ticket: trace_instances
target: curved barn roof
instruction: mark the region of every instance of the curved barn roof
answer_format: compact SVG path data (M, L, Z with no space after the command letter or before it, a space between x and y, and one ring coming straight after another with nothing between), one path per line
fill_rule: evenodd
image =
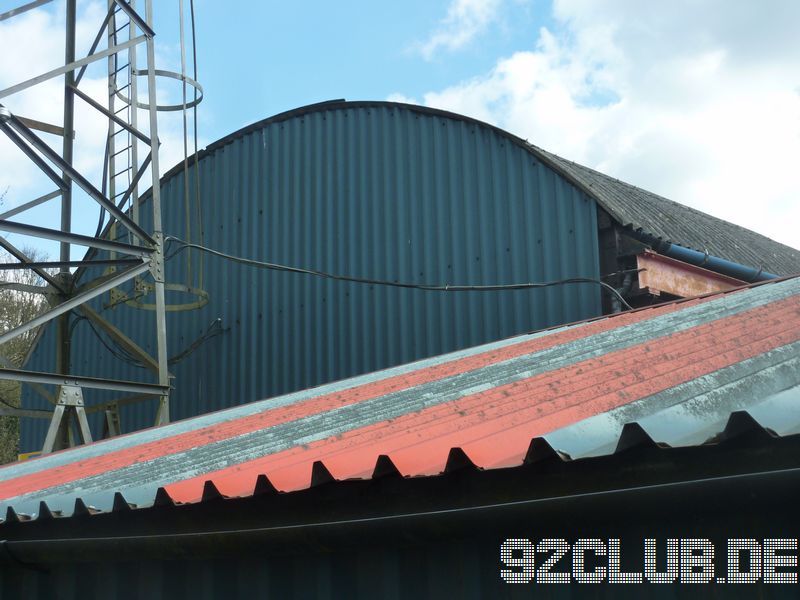
M763 235L671 200L604 174L551 153L499 128L475 119L447 111L421 106L393 102L333 100L309 105L278 114L247 126L213 143L198 153L197 158L202 158L248 134L262 129L271 124L299 117L309 113L371 107L393 108L462 121L490 129L527 150L545 164L559 173L591 197L621 225L637 229L676 244L715 255L737 263L760 268L781 275L800 273L800 251L775 241ZM183 168L182 162L169 170L163 178L167 179L181 172Z

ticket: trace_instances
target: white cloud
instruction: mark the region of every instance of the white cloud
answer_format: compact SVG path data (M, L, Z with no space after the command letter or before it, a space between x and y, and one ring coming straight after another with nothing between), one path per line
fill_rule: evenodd
M755 230L794 247L800 247L800 179L797 168L800 161L800 41L793 25L800 21L800 3L791 0L762 3L734 3L715 0L700 2L677 1L653 5L632 0L604 3L587 0L555 0L556 30L541 29L535 47L500 59L490 73L423 95L422 103L487 120L549 150L678 201Z
M420 53L426 60L430 60L441 50L454 51L462 48L487 29L489 25L497 19L502 0L452 0L447 10L447 14L438 27L424 42L420 42L414 45L413 49Z
M55 11L45 8L33 10L0 23L0 56L13 56L14 60L0 61L0 90L62 65L64 42L64 22L63 5ZM4 135L0 136L0 193L7 189L2 210L8 209L56 188L23 153ZM100 187L107 126L107 118L76 97L74 165L96 186ZM63 123L63 77L57 77L46 82L0 100L14 114L56 124ZM159 113L159 128L161 173L165 172L184 157L181 113ZM77 25L78 57L85 55L105 15L104 2L95 1L79 4ZM74 199L73 230L86 234L94 233L99 207L75 186ZM90 66L80 84L81 90L107 107L107 60L100 60ZM59 200L55 199L32 211L27 219L25 213L14 218L51 227L59 227ZM174 103L179 101L180 83L162 80L158 82L159 103ZM160 68L178 70L174 49L157 47L157 61ZM60 153L62 143L61 138L36 132ZM139 128L148 133L147 112L139 111ZM146 84L140 85L140 100L146 102ZM140 189L150 187L149 171L143 179ZM142 161L148 149L140 144L139 157ZM44 248L53 256L55 244L44 244ZM77 248L72 257L80 259L85 249ZM32 244L32 238L20 238L19 245ZM143 50L138 61L143 61Z

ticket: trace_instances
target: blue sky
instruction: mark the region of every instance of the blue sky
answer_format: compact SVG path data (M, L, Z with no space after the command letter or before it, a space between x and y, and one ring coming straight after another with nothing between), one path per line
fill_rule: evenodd
M396 93L416 98L431 90L454 84L491 70L499 57L535 47L540 26L552 26L550 2L512 2L468 42L456 50L442 49L426 59L419 48L440 28L447 15L449 1L372 2L368 1L314 2L301 5L275 2L214 2L196 0L199 77L208 91L203 110L205 117L203 134L210 139L216 139L250 122L309 103L337 98L355 99L384 99ZM169 36L178 36L168 19L162 32Z
M310 103L337 98L406 101L451 110L493 123L556 153L652 191L752 229L796 248L800 247L800 175L800 35L800 3L795 0L674 0L656 3L633 0L456 0L389 2L350 1L293 3L196 0L199 78L206 92L198 113L201 147L254 121ZM0 24L0 89L57 65L62 55L63 1ZM4 206L12 207L46 191L29 163L5 140L0 139L0 192L8 188ZM178 71L178 0L156 1L157 59L160 67ZM82 108L79 118L78 164L99 178L98 159L104 143L104 122ZM16 113L57 123L61 109L57 81L37 96L25 93L2 101ZM183 150L180 119L173 113L160 120L162 172L180 160ZM87 48L105 9L100 0L79 1L79 47ZM96 206L77 201L75 227L85 232L94 229ZM85 89L100 100L106 90L102 64L87 74ZM31 213L32 222L55 225L58 211L46 206ZM159 94L177 101L177 83L159 86ZM20 3L0 0L0 12Z

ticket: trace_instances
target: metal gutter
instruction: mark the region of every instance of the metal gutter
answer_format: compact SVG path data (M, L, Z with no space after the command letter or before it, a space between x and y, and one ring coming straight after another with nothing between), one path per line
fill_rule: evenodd
M465 528L495 529L503 521L529 517L531 510L559 511L566 514L588 510L596 515L626 506L658 506L658 495L667 494L674 511L682 503L690 506L700 497L737 498L746 505L751 497L766 497L797 485L800 468L786 468L760 472L734 474L684 481L677 481L488 504L319 522L310 522L245 529L211 530L199 532L55 539L0 540L0 564L23 566L36 569L40 565L49 564L134 559L144 556L160 560L185 558L190 550L193 557L230 553L241 554L244 548L254 546L262 553L284 553L288 543L297 551L304 547L313 548L346 542L355 545L364 543L363 536L374 542L392 538L392 528L400 527L406 539L437 537Z

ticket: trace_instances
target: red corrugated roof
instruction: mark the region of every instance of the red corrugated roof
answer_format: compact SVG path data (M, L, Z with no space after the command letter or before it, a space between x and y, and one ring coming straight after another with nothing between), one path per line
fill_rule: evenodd
M316 461L320 461L335 479L371 477L378 455L386 455L403 476L428 475L442 472L451 449L459 448L478 466L488 468L521 464L532 438L632 406L648 415L648 405L663 410L684 386L695 400L715 385L715 378L740 368L755 377L748 363L782 350L797 359L793 344L800 344L800 279L792 279L743 290L624 314L513 339L225 411L67 451L0 470L0 496L6 505L25 508L40 500L65 506L79 497L100 499L121 490L133 502L150 503L161 486L177 501L192 502L201 499L205 482L210 480L221 493L232 496L252 494L257 477L264 473L278 490L291 491L309 487ZM762 398L775 390L763 388Z

